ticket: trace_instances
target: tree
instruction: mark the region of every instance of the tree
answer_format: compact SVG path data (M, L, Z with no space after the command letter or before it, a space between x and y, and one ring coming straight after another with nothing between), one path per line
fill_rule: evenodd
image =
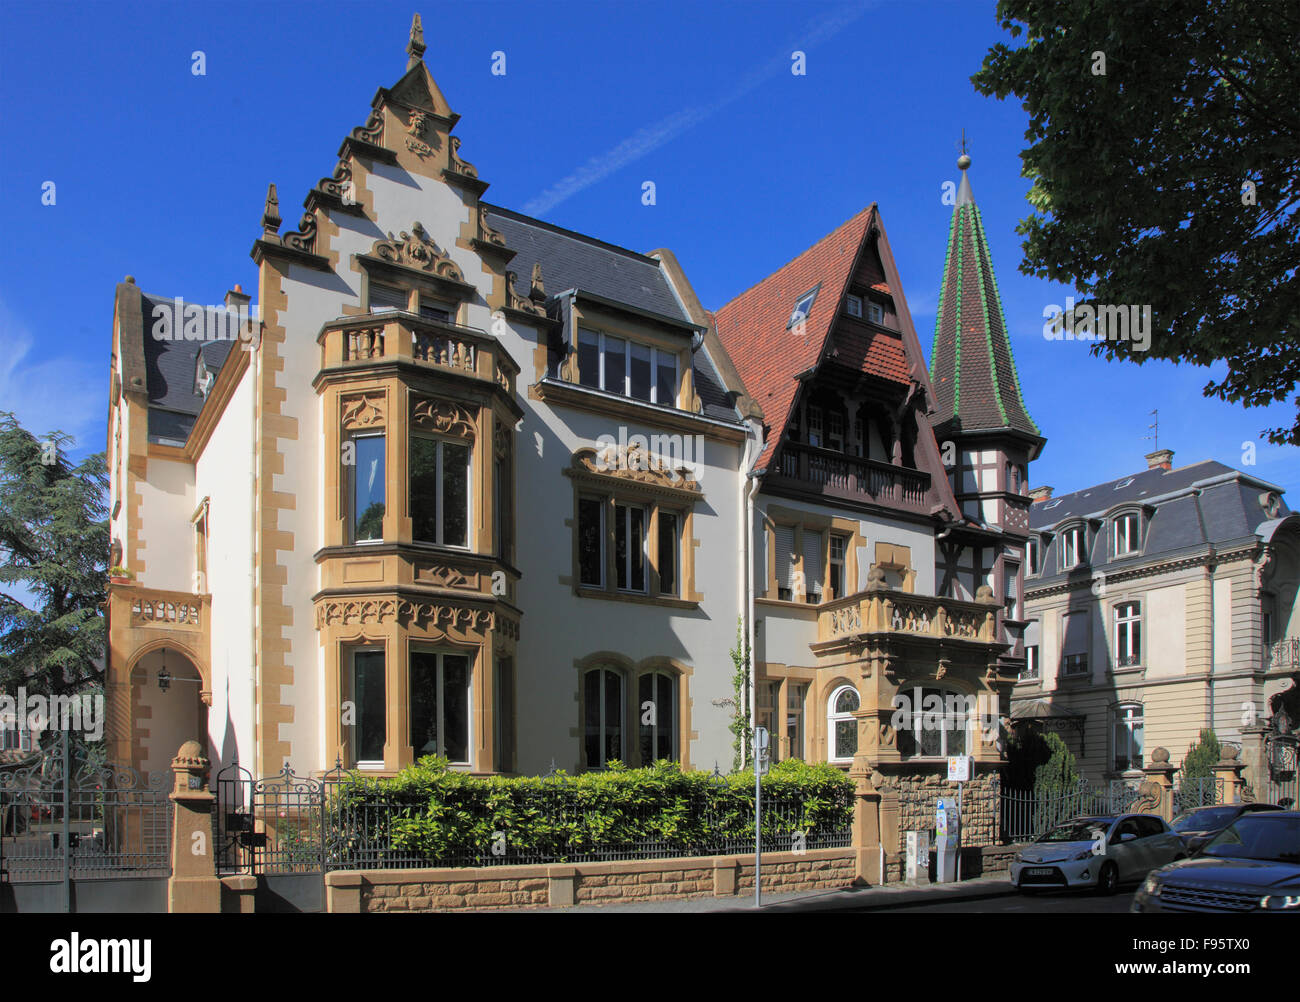
M1092 352L1136 363L1160 358L1203 366L1225 361L1226 375L1205 385L1204 394L1251 407L1287 399L1300 379L1300 217L1300 110L1300 60L1294 58L1300 11L1294 4L1230 0L1184 0L1128 6L1104 0L1000 0L999 24L1025 45L995 44L972 80L980 94L1019 97L1030 117L1022 163L1032 186L1027 198L1035 212L1021 222L1023 273L1073 285L1090 305L1151 305L1148 351L1132 340L1096 340ZM1261 431L1275 444L1300 444L1300 397L1295 424Z
M1068 793L1074 791L1078 785L1077 763L1073 754L1060 736L1052 731L1043 736L1043 742L1048 752L1048 759L1034 771L1034 788L1036 793Z
M1213 730L1207 728L1200 731L1198 742L1190 747L1182 763L1182 775L1184 779L1206 778L1213 775L1213 766L1222 758L1222 749L1216 734Z
M1010 790L1025 790L1033 787L1038 768L1050 759L1052 749L1039 729L1032 725L1025 725L1012 730L1007 746L1007 764L1003 770L1003 783Z
M74 690L88 681L101 681L105 638L105 577L109 548L107 509L108 476L103 453L93 455L72 466L65 451L73 439L56 431L41 441L22 427L12 413L0 411L0 590L0 689L11 692L20 685L34 693L59 694Z

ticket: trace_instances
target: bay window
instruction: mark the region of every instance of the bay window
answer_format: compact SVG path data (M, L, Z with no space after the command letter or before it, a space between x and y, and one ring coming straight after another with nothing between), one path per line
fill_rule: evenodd
M410 656L410 739L415 759L428 755L440 755L457 764L468 764L470 760L470 657L463 654L413 650Z
M414 540L464 548L469 545L469 522L470 447L465 443L413 434L410 445L410 507Z
M910 727L899 727L896 739L901 758L937 758L967 754L969 746L969 703L974 698L947 690L933 687L915 687L899 694L895 699L909 701Z

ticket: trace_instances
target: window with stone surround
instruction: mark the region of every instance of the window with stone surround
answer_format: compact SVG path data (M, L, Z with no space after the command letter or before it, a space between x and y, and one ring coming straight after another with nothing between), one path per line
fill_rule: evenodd
M828 757L831 762L849 762L856 755L858 742L857 720L852 714L860 707L860 698L856 688L851 685L841 685L833 691L828 702L828 726L827 730L828 750Z

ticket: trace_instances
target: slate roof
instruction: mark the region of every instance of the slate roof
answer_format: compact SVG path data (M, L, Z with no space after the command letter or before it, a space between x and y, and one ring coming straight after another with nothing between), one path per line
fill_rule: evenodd
M1261 525L1288 512L1280 488L1214 461L1204 461L1176 469L1150 469L1031 505L1030 528L1037 531L1052 530L1076 518L1097 519L1118 505L1135 504L1151 505L1154 510L1143 527L1140 549L1135 553L1112 557L1109 521L1104 524L1088 547L1088 567L1117 569L1157 557L1167 558L1200 551L1211 545L1220 548L1254 539ZM1069 576L1059 569L1059 533L1041 555L1042 579ZM1271 493L1279 496L1280 512L1270 516L1260 497Z
M181 330L173 330L171 340L160 340L153 336L155 304L174 308L175 299L159 296L143 295L141 300L143 317L143 346L148 404L148 440L152 443L183 446L206 399L196 388L197 355L202 351L207 369L215 378L236 342L228 340L205 341L177 339L182 336ZM215 307L206 312L216 313Z
M938 408L932 422L940 439L963 432L1009 429L1038 438L1041 434L1027 411L1021 392L981 216L964 169L952 217L931 357L931 378Z
M756 465L766 468L785 432L800 383L795 377L815 365L821 358L828 333L839 314L840 306L860 249L876 214L874 205L864 209L782 267L716 311L718 336L732 359L746 388L763 409L769 424L764 450ZM798 297L821 283L806 320L803 337L789 328L791 313ZM882 343L893 339L883 336L873 339ZM893 364L881 362L887 370Z

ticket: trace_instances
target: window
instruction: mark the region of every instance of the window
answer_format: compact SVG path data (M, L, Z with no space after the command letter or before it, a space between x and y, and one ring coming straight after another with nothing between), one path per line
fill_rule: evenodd
M387 310L394 310L407 311L409 303L409 298L406 290L395 287L372 282L369 287L369 308L372 313Z
M1141 656L1141 627L1140 602L1126 602L1115 605L1115 664L1121 667L1139 664Z
M1039 676L1039 650L1038 645L1030 645L1025 647L1026 662L1024 670L1019 674L1019 680L1024 681L1038 680Z
M842 598L845 594L845 555L847 544L846 537L836 534L831 534L829 542L829 574L828 583L831 593L831 598Z
M836 689L831 695L828 706L828 739L831 761L842 761L851 760L857 752L857 721L851 714L860 707L860 699L857 691L853 686L845 685Z
M808 444L813 446L820 447L824 444L823 427L823 413L821 407L809 406L807 410L808 418Z
M676 352L629 341L600 332L580 329L578 347L579 384L665 406L677 406L678 357Z
M844 447L844 422L843 415L837 411L830 411L827 416L828 420L827 448L837 451L842 452Z
M788 757L802 760L806 756L804 745L804 714L807 689L807 683L796 683L792 681L787 684L786 723L786 735L788 742Z
M354 542L382 541L385 509L386 467L386 435L355 435L347 443L353 446L352 455L354 462L346 467L351 480L352 534Z
M513 493L511 481L511 464L509 455L497 457L495 461L494 476L496 499L496 552L501 559L509 561L512 555L513 545L513 513L512 509Z
M675 679L662 671L641 675L638 686L639 743L641 764L645 766L662 759L675 760L676 710Z
M1064 530L1061 534L1061 569L1065 570L1086 563L1086 539L1083 527L1077 526Z
M410 472L410 505L414 540L464 548L469 545L469 511L470 449L466 444L413 434L411 441Z
M1088 675L1088 630L1089 616L1087 612L1081 611L1066 614L1063 618L1064 643L1062 661L1062 674L1067 676Z
M775 575L778 592L777 596L781 601L793 601L793 589L794 543L795 531L793 526L779 525L774 527L775 567Z
M875 324L883 326L884 322L884 311L882 305L872 302L867 302L867 314L869 321Z
M819 288L814 288L799 297L796 302L792 311L788 327L793 327L807 319Z
M496 663L496 675L494 688L495 706L495 758L496 770L504 772L513 771L515 764L515 703L513 657L499 656Z
M860 318L863 316L863 302L861 296L849 294L846 298L846 311L851 317Z
M678 576L677 569L679 550L679 518L675 512L660 511L658 515L658 560L659 594L677 596L678 592Z
M911 727L900 728L897 733L897 745L901 758L941 757L967 754L969 721L968 702L972 698L951 691L930 687L915 687L909 691L901 693L895 699L908 701Z
M451 322L452 312L444 306L427 303L421 301L419 310L419 314L422 318L436 320L444 322Z
M468 764L470 743L470 661L468 655L434 652L412 651L410 658L410 738L414 756L440 755L457 764Z
M803 545L804 601L810 604L820 603L822 599L823 561L823 534L818 531L812 531L805 528L803 532Z
M1031 537L1027 542L1027 574L1031 575L1035 575L1039 572L1040 566L1040 543L1039 539L1035 537Z
M623 761L623 714L624 700L622 675L613 670L603 668L587 671L584 681L584 737L585 763L588 768L603 768L612 760Z
M1020 564L1005 563L1004 568L1004 602L1005 614L1008 619L1021 620L1020 591Z
M579 563L581 584L596 587L604 587L605 529L604 525L606 505L602 499L581 496L578 503L579 511Z
M1141 769L1143 760L1143 707L1138 704L1127 704L1116 707L1113 734L1114 756L1114 770L1119 771L1127 771Z
M1113 523L1113 554L1117 556L1138 552L1140 544L1139 536L1140 524L1139 516L1135 514L1127 514L1116 517Z
M636 505L615 504L616 526L615 553L617 586L620 590L642 592L646 591L646 509Z
M351 754L353 762L360 767L378 768L383 766L386 735L385 656L383 649L359 649L352 652L350 677L345 698L351 702ZM344 720L348 722L349 716L345 706Z

